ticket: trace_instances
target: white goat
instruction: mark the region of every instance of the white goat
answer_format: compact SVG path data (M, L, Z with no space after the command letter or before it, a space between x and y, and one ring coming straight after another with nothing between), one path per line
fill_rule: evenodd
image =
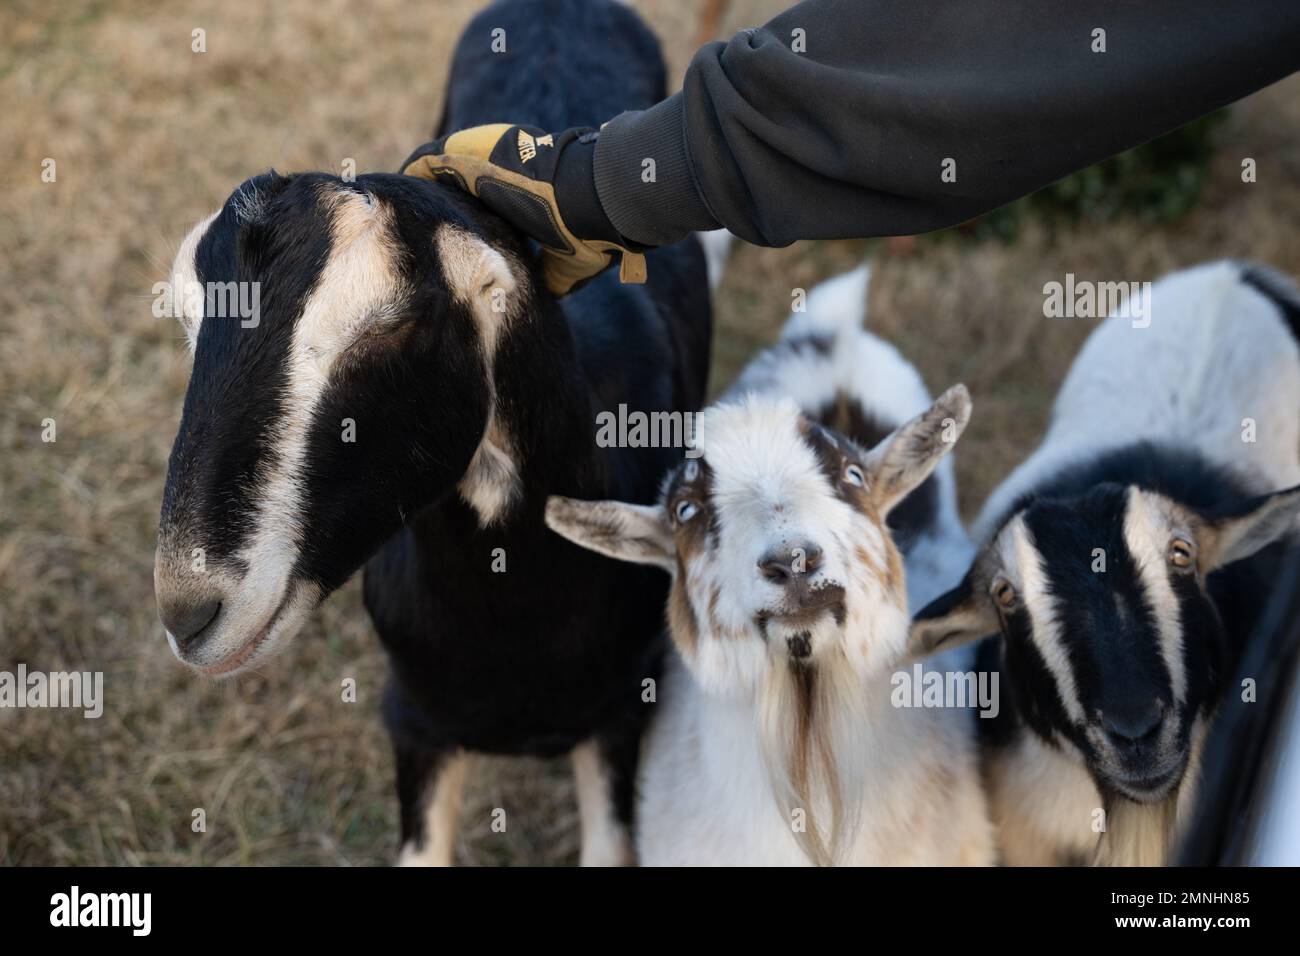
M868 275L864 269L815 289L805 314L795 316L777 345L753 361L727 399L703 413L697 444L704 456L684 462L668 478L657 506L551 498L547 524L567 538L608 556L663 567L673 575L667 618L676 652L665 673L655 719L643 743L637 851L643 864L985 864L992 860L992 838L978 776L970 714L958 709L904 709L893 705L894 673L908 658L908 593L899 544L918 572L913 591L929 597L945 584L937 575L958 575L970 551L956 514L951 466L930 475L967 424L971 405L964 386L953 387L932 405L916 371L891 347L860 330Z

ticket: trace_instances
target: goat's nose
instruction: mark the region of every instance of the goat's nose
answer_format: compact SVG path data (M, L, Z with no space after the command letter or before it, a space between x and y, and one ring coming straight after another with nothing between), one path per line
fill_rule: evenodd
M758 562L760 573L768 580L774 583L785 585L792 583L799 574L809 574L818 569L823 561L823 550L814 544L807 543L799 546L774 549L763 555Z
M209 626L220 611L221 603L219 598L209 596L186 597L159 600L160 619L182 652L192 652L200 645L209 632Z
M1165 709L1164 704L1158 700L1151 700L1147 704L1121 711L1103 713L1102 724L1112 743L1119 748L1132 749L1140 744L1152 741L1158 733L1162 723Z

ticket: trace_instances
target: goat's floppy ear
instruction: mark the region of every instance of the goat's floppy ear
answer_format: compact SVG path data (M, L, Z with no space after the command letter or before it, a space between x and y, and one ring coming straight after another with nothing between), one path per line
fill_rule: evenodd
M969 420L972 406L969 393L964 385L958 384L947 390L927 411L896 429L871 451L864 462L867 472L869 490L880 513L884 516L909 493L927 478L942 457L950 451L964 430Z
M934 600L915 615L910 632L908 647L908 661L922 659L936 653L953 649L998 632L999 621L988 597L972 585L972 577L969 573L959 585Z
M454 298L472 310L489 355L494 351L498 335L504 323L516 310L519 291L518 267L508 255L495 248L480 237L462 228L444 222L436 231L434 241L444 278Z
M1292 488L1246 500L1228 508L1211 518L1202 542L1201 567L1205 573L1247 557L1297 529L1297 516L1300 512L1300 485Z
M672 532L665 509L659 505L638 505L612 501L585 501L559 496L551 496L548 500L545 515L546 523L552 530L571 541L605 556L624 561L661 567L671 571L675 566L675 550Z

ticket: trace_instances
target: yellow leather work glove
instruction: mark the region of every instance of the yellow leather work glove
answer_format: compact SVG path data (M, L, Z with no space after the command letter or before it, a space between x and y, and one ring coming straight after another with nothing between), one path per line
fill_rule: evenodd
M451 182L474 196L542 246L544 280L551 293L562 297L612 264L616 254L621 254L620 281L640 284L646 280L644 248L621 237L607 219L596 194L592 162L598 132L580 127L551 135L531 127L503 124L494 124L469 128L420 146L402 166L403 174Z

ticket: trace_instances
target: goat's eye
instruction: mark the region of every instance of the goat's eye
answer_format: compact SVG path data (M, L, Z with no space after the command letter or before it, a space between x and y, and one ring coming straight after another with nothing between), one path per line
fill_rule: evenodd
M994 582L991 588L991 593L998 606L1004 610L1011 610L1015 606L1017 599L1017 594L1014 587L1004 578L999 577Z
M844 481L849 484L860 488L865 487L866 482L864 473L861 467L856 464L850 463L845 468L843 474Z
M1170 564L1179 569L1185 569L1191 567L1195 559L1195 548L1192 542L1184 538L1176 537L1170 541L1168 552L1168 560Z
M358 338L384 338L406 330L414 323L416 317L414 312L408 310L394 308L379 310L365 317L359 324L360 330Z
M698 506L692 501L684 499L677 503L675 510L675 515L678 522L683 523L690 521L698 512Z

